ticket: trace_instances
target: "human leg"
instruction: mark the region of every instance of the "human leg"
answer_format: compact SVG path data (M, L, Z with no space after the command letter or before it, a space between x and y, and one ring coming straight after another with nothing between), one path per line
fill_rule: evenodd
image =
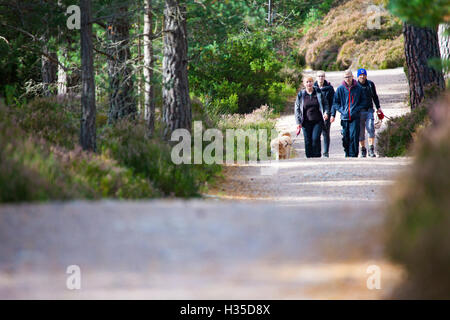
M321 121L319 121L313 125L312 132L312 149L313 157L321 157L321 136L323 128L323 125Z
M374 150L375 130L374 123L374 119L373 112L372 112L368 115L366 123L366 128L368 133L369 155L371 157L376 157Z
M302 129L303 135L304 136L305 152L306 157L309 158L313 156L312 145L312 130L313 128L310 122L308 121L304 121Z
M349 122L349 152L348 152L350 157L357 157L359 152L359 147L358 143L360 131L360 120L358 119L354 119L350 121Z
M349 121L345 120L341 120L342 132L341 130L342 135L342 139L345 155L347 158L349 155L349 145L350 141L349 128Z
M359 138L360 146L363 147L365 146L365 129L366 125L367 113L366 111L361 111L360 116L360 131Z
M363 111L361 111L360 116L360 127L359 140L359 144L361 148L361 155L362 157L366 157L367 153L367 149L365 147L365 132L367 116L367 112Z
M324 156L324 157L328 157L329 155L330 137L330 130L331 124L330 120L326 120L328 121L325 121L325 125L322 132L323 138Z

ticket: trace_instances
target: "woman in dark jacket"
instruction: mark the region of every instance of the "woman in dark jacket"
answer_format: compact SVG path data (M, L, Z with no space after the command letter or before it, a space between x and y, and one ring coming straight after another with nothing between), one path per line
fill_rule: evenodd
M304 81L305 88L298 93L295 105L295 117L297 125L297 130L302 129L305 143L305 152L307 158L316 157L321 157L321 134L325 125L324 121L328 119L330 115L330 109L326 97L318 90L314 89L314 79L310 76L305 76Z

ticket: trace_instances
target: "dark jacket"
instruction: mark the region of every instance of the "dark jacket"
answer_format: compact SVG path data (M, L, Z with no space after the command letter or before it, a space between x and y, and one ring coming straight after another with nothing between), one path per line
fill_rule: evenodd
M363 94L364 99L363 106L364 104L363 110L366 111L374 111L373 108L373 102L374 102L377 109L377 111L380 107L379 99L376 90L375 84L371 81L366 79L365 85L361 84L358 80L357 84L363 89L364 95Z
M330 108L331 109L332 104L333 106L333 100L335 92L335 91L332 85L328 81L324 80L324 86L321 88L319 88L319 85L317 81L314 83L314 87L322 92L325 96L327 101Z
M297 95L297 96L294 108L295 114L296 123L299 124L303 124L304 118L304 98L306 94L307 94L305 89L302 89ZM322 117L325 113L329 115L330 113L330 108L327 101L325 97L321 92L322 91L317 90L314 88L313 94L316 93L319 104L319 108L322 115Z
M357 85L356 80L353 80L352 84L349 88L345 82L345 81L338 87L335 93L331 110L331 114L334 118L338 110L341 114L341 120L350 120L355 119L360 117L360 112L363 105L363 93L361 87Z

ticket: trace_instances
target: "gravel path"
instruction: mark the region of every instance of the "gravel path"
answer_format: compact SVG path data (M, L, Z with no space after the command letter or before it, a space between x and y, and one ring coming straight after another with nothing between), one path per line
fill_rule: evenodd
M86 298L181 299L187 298L202 299L340 299L355 298L368 299L388 297L395 284L401 279L402 271L384 258L382 245L383 209L386 190L396 176L409 162L407 158L344 159L337 121L332 127L331 157L327 159L304 159L302 137L295 141L296 158L275 163L226 167L224 183L200 200L112 201L9 205L0 205L0 298L47 298L70 299ZM403 103L407 89L405 76L401 69L369 71L369 78L376 82L383 110L389 116L408 112ZM370 290L366 288L367 266L377 264L382 270L382 290ZM81 290L67 290L66 267L77 264L81 269ZM283 115L277 124L280 129L295 130L293 115ZM333 72L326 76L335 85L339 84L342 74ZM278 169L271 175L262 175L262 168Z

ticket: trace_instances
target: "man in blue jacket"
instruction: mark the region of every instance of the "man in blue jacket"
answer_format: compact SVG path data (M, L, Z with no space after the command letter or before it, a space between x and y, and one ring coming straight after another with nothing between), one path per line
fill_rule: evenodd
M383 114L380 108L380 104L375 85L373 82L367 79L367 71L362 68L357 71L358 82L356 83L362 88L364 100L363 107L361 111L360 124L360 134L359 138L361 149L361 156L366 158L367 154L367 150L365 146L365 131L367 130L368 134L369 154L370 157L376 157L374 150L375 131L374 124L374 110L373 106L374 102L378 115Z
M333 99L334 97L335 91L333 87L325 78L325 72L321 70L317 72L317 80L314 84L314 87L320 90L325 96L328 103L330 110L333 103ZM330 127L331 125L329 117L325 122L325 124L322 133L323 137L323 141L324 151L323 156L327 158L329 157L330 133Z
M363 93L361 87L357 85L356 81L353 78L352 70L346 70L344 74L344 82L338 87L334 96L330 122L334 122L336 113L338 110L341 114L341 121L343 140L343 145L346 157L358 157L359 149L360 117L360 112L363 105Z

